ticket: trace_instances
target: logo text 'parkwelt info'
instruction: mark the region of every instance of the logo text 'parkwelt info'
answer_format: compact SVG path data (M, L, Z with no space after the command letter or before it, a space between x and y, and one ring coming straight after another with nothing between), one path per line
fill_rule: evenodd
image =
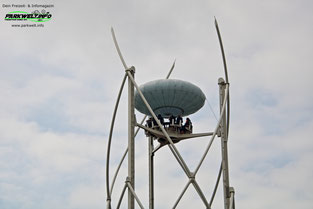
M14 20L23 21L28 20L34 22L45 22L51 20L52 14L48 13L50 12L44 13L36 12L30 13L22 11L14 11L7 14L6 13L5 20Z

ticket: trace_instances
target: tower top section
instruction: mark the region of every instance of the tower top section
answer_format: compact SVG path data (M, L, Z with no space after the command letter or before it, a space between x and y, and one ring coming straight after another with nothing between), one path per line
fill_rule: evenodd
M206 98L204 94L200 88L193 84L189 82L175 79L161 79L148 82L140 86L140 89L156 115L160 114L164 117L170 117L171 115L178 116L186 116L192 114L196 112L203 107ZM135 108L140 112L147 115L151 115L149 111L145 105L137 91L135 93Z

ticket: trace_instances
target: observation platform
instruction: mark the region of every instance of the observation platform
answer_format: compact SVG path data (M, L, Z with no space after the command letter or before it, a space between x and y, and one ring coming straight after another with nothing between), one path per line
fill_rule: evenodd
M212 135L213 133L204 133L192 134L193 130L192 123L188 117L184 125L182 116L187 116L196 112L203 107L206 97L200 88L189 82L175 79L161 79L148 82L139 87L144 96L167 133L175 144L176 143L184 139L206 136ZM137 124L137 126L143 128L145 131L146 136L151 136L156 139L162 146L169 143L161 129L156 122L151 116L151 114L136 90L135 95L135 108L140 112L151 117L146 121L146 125ZM167 123L164 119L169 120Z
M172 124L174 125L165 126L164 128L167 133L174 143L176 143L182 140L192 138L200 137L209 136L213 135L213 132L199 133L192 133L192 126L187 127L183 132L182 128L183 127L176 124ZM141 128L145 130L145 132L146 136L150 137L151 136L157 139L160 144L163 145L169 144L164 134L158 125L150 127L142 125L137 123L136 125Z

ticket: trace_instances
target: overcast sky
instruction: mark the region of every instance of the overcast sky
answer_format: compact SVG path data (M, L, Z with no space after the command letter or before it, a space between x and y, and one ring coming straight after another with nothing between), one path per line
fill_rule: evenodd
M104 209L106 204L105 177L106 144L115 101L124 74L124 70L116 52L110 32L110 26L114 27L123 55L128 65L136 67L136 80L138 84L165 77L175 58L177 64L170 78L186 80L200 87L207 97L206 105L198 112L190 116L196 132L214 131L216 121L214 114L219 115L217 79L223 76L223 65L214 23L214 16L218 19L228 63L231 101L231 120L229 138L230 183L236 190L236 207L246 209L266 209L289 208L312 209L313 201L313 98L312 94L313 14L313 2L309 0L271 0L260 1L252 0L146 1L142 0L40 1L2 0L0 11L0 64L0 209ZM168 148L164 147L155 155L156 208L163 209L171 208L188 180ZM17 9L3 8L2 4L22 3L31 4L44 2L54 4L54 8L46 9L54 16L43 28L11 28L12 22L4 21L5 14ZM142 130L136 139L136 190L145 207L148 208L147 167L147 141ZM221 158L219 137L214 142L206 160L197 177L201 188L209 199L213 189ZM126 107L127 99L124 91L118 115L116 129L114 133L111 163L113 171L127 145ZM210 138L203 138L181 142L177 146L192 171L196 166ZM177 208L205 208L192 186L191 186ZM113 207L115 207L126 176L126 166L124 164L113 194ZM211 208L223 208L221 186ZM141 120L142 115L136 112L137 120ZM21 11L33 12L27 8Z

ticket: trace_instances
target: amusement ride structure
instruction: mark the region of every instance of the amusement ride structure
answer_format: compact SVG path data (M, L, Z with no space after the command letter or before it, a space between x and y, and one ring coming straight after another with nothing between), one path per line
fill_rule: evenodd
M225 78L218 78L220 105L220 115L214 132L200 133L193 133L193 128L191 123L188 118L185 124L182 124L181 117L190 115L199 110L204 104L206 98L200 88L188 82L169 78L175 65L175 61L166 78L149 82L139 86L134 79L135 68L127 66L124 60L117 42L113 28L111 29L113 40L119 56L125 69L125 74L118 95L113 114L107 148L106 169L106 175L107 209L112 209L112 193L119 171L124 160L128 155L128 172L123 189L119 198L117 198L116 208L120 208L127 189L128 192L128 209L134 209L136 202L141 209L145 208L136 193L135 186L135 138L140 128L143 129L148 139L149 201L148 209L154 209L154 157L158 150L164 146L168 146L177 161L188 178L188 181L183 190L178 197L172 208L177 208L188 187L192 184L206 208L211 208L221 177L223 177L224 209L235 209L234 190L229 184L228 153L227 146L228 140L230 108L229 85L226 61L222 41L218 25L215 18L215 24L223 59ZM110 179L110 163L111 145L115 120L117 111L121 96L126 80L128 80L128 146L124 153L111 182ZM197 181L196 176L206 157L215 137L220 137L221 141L221 151L222 159L216 183L209 202ZM182 140L207 136L211 136L210 140L195 170L191 171L175 145ZM140 123L136 123L135 113L135 109L146 115ZM158 142L158 146L154 147L154 142Z

